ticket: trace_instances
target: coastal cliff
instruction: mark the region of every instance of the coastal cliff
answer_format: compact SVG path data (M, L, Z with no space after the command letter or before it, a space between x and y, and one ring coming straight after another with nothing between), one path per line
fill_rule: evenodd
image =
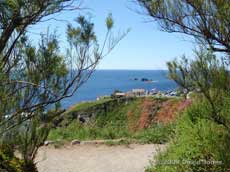
M94 119L99 115L105 115L113 110L128 104L137 99L135 98L121 98L115 99L108 98L96 101L84 102L77 104L69 108L66 112L61 115L61 117L56 120L56 125L59 126L67 126L74 120L78 120L83 123L88 122L89 122L90 119Z
M174 120L177 118L177 112L183 110L183 108L190 104L179 98L157 98L149 97L147 98L129 98L111 99L107 99L91 102L86 102L75 105L66 111L56 123L55 128L50 133L49 140L68 140L70 141L75 139L80 140L107 139L119 139L121 138L138 140L145 143L163 143L167 141L172 133L173 125Z

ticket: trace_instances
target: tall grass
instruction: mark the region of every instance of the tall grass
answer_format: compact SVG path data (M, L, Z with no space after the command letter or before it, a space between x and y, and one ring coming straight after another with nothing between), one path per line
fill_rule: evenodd
M127 111L130 109L136 108L140 100L135 100L135 101L127 105L122 105L112 111L105 114L99 115L97 115L96 119L94 119L88 123L87 124L83 124L76 120L75 120L69 125L65 128L59 128L55 129L50 132L49 139L54 140L68 140L77 139L81 140L98 139L112 139L124 137L128 137L130 135L127 123Z
M152 164L152 166L148 167L147 172L221 172L230 171L230 134L228 130L224 127L212 121L209 117L211 112L209 106L206 102L200 102L191 106L182 116L177 123L175 131L175 137L171 141L169 147L166 152L160 153L156 161L156 165ZM226 112L226 108L230 108L230 107L224 107Z
M138 120L141 114L140 109L140 105L143 101L141 99L137 99L127 104L120 105L111 111L101 115L97 115L97 117L86 124L83 124L76 120L74 120L71 124L64 128L57 128L50 131L49 138L51 140L65 140L69 141L75 139L83 140L104 139L118 139L123 138L129 140L136 140L142 143L164 143L169 140L173 131L173 125L165 125L155 124L148 128L140 130L136 130L135 132L130 129L130 120L128 116L129 112L132 112L133 121L138 125Z

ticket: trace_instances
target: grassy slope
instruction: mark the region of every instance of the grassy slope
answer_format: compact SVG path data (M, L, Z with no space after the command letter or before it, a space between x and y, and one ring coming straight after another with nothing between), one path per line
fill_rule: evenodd
M113 99L109 98L105 98L97 101L86 102L78 103L78 104L71 107L66 113L69 113L71 111L77 111L82 110L98 105L105 103Z
M175 136L170 142L169 146L166 152L160 153L157 159L157 165L149 167L146 171L151 172L182 172L186 171L190 172L221 172L230 171L230 135L229 130L218 124L214 122L209 118L211 111L208 103L199 101L199 103L195 103L190 107L183 113L181 114L182 116L177 122L175 130ZM223 111L230 109L230 105L222 108Z
M172 132L172 125L168 124L167 125L155 124L151 125L144 129L136 129L134 132L130 126L134 125L138 126L140 115L141 115L143 99L137 99L126 105L124 104L118 107L107 113L102 115L98 115L95 120L93 120L86 124L82 124L75 120L69 125L65 128L58 128L51 131L49 137L50 140L70 140L77 139L81 140L104 139L112 139L125 138L129 140L135 139L141 142L148 143L162 143L168 141L169 137ZM71 108L71 111L76 111L80 109L81 110L85 108L90 108L96 104L101 103L109 100L104 100L97 102L83 103ZM164 99L160 99L156 102L161 103L167 100Z
M195 103L184 112L179 114L180 118L175 122L171 124L167 123L163 125L152 123L149 127L142 130L138 129L139 120L143 112L143 100L138 99L127 105L121 106L102 116L98 116L96 120L86 125L83 125L75 121L66 128L61 128L53 130L50 135L50 139L55 140L60 139L67 140L78 139L82 140L93 139L112 139L119 138L136 139L143 143L163 143L170 140L168 149L157 157L157 165L148 167L146 171L151 172L180 172L189 171L193 172L202 171L207 172L230 171L230 135L228 130L222 126L215 123L212 120L208 119L210 115L210 108L207 102L203 102ZM179 102L176 100L160 100L162 106L159 109L155 116L155 120L158 122L164 122L176 117L173 114L172 109L182 109L188 106L192 102ZM230 111L229 101L226 106L222 108L223 113L226 114ZM222 163L221 165L209 164L188 164L191 163L198 163L202 161L209 163ZM177 108L175 108L177 102ZM82 105L84 108L86 105Z

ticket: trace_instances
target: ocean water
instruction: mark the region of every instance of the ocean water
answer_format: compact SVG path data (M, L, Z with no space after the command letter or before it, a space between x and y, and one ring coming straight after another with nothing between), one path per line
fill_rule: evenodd
M73 105L82 101L86 101L95 100L98 96L110 95L116 90L125 91L123 92L130 91L136 88L142 88L146 90L156 89L162 91L174 90L176 88L176 84L172 81L167 78L167 70L96 70L93 74L89 80L77 90L77 92L70 98L63 100L62 103L63 108L67 108ZM141 78L148 78L154 81L149 83L140 81ZM134 78L138 78L140 80L134 80Z

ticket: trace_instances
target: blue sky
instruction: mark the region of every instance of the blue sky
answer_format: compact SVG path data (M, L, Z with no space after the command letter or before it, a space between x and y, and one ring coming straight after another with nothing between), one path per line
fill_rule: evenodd
M131 27L131 31L108 56L103 59L97 69L147 69L145 70L154 69L166 69L166 62L184 54L190 56L193 54L194 45L189 37L179 34L171 34L160 31L156 23L152 22L146 22L149 17L138 14L133 10L138 10L139 7L130 0L84 0L82 7L87 7L88 9L81 11L64 12L54 17L57 19L67 20L71 23L80 13L92 15L92 20L95 24L95 30L98 37L99 41L104 38L106 30L105 23L105 19L108 14L112 12L115 23L114 32L123 31ZM56 30L63 47L65 46L65 37L66 23L54 20L41 23L30 28L30 31L34 34L30 34L31 40L38 40L38 35L34 33L46 32L48 27L52 30Z

